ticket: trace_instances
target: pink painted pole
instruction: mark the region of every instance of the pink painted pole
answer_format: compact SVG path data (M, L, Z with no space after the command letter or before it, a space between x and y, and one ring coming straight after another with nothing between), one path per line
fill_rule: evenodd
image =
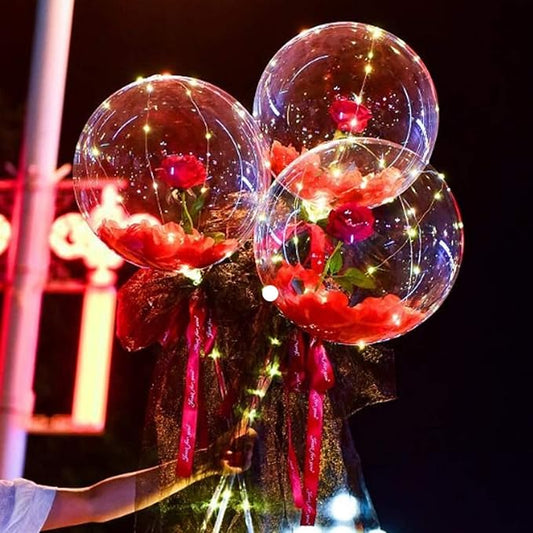
M47 281L50 258L48 238L55 211L56 186L61 173L56 172L74 0L38 0L28 98L12 221L12 242L9 250L2 317L0 355L0 478L9 479L23 475L27 440L27 425L32 414L34 401L33 383L43 290Z

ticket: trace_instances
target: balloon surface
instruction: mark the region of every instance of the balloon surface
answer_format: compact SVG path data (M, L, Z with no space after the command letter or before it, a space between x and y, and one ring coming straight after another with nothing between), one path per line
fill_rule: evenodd
M436 140L439 119L437 97L432 79L426 67L416 52L398 37L378 27L356 22L333 22L314 27L299 34L278 50L268 63L261 76L254 98L253 113L272 149L285 152L289 159L323 142L347 135L384 139L395 143L418 156L421 168L428 163ZM278 173L283 167L273 166L274 173Z
M127 85L110 96L92 114L83 129L76 147L73 168L74 189L78 205L85 219L103 242L129 262L141 267L151 267L167 271L181 272L208 267L229 257L243 242L251 237L260 197L268 187L270 180L266 148L260 131L254 119L239 102L218 87L197 79L178 76L157 75Z
M404 150L400 145L374 138L354 137L345 137L332 141L321 143L318 149L307 151L297 158L298 164L294 164L285 170L283 182L285 187L290 188L293 193L304 200L311 201L315 208L332 207L352 201L367 207L375 207L394 198L410 186L420 173L421 161L414 153ZM276 163L275 157L271 162Z
M365 201L365 188L360 188L361 195L347 196L339 202L316 201L311 180L307 180L310 160L330 150L330 143L324 143L295 160L277 177L265 197L254 235L254 250L258 273L263 285L275 295L274 303L287 318L312 335L326 341L351 345L381 342L403 335L425 321L440 307L455 282L463 256L463 224L454 196L441 175L429 165L403 193L383 202ZM336 175L341 180L359 166L360 152L354 151L351 158L339 160ZM383 176L386 172L381 165L381 159L378 155L374 161L374 176ZM370 160L365 157L365 172L371 172ZM381 185L388 180L377 177L374 185ZM374 141L382 147L383 141Z

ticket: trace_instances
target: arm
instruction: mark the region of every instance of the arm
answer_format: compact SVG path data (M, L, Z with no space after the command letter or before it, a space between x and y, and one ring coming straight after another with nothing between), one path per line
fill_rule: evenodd
M197 452L193 474L190 478L176 478L174 474L175 461L143 470L116 476L106 479L88 487L77 489L58 489L50 512L42 531L91 522L103 522L124 516L137 510L143 509L175 493L193 483L212 475L239 473L245 470L250 466L253 441L256 435L254 431L250 429L235 440L235 445L243 450L242 460L239 452L237 461L232 461L233 454L226 446L221 455L214 455L221 447L220 439L211 449ZM161 483L161 480L170 480L166 483Z

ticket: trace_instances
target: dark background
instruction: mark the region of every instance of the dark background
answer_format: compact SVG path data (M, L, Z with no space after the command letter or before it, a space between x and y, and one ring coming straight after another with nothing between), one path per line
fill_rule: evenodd
M327 22L348 20L376 25L403 39L419 54L433 77L440 103L440 128L431 163L444 174L461 208L465 229L465 253L459 277L444 304L432 318L405 336L388 343L396 353L398 399L357 412L350 420L369 490L384 530L388 533L523 533L530 530L533 463L531 399L531 299L530 146L531 64L525 0L461 1L381 1L179 0L76 0L65 99L59 163L71 162L77 137L90 114L105 98L140 75L146 76L164 71L196 77L220 86L251 110L255 89L265 65L276 51L302 29ZM114 354L107 431L102 437L29 437L25 476L46 484L78 486L136 468L146 395L155 354L152 350L126 354L117 344ZM3 161L16 162L30 64L36 1L0 1L0 146ZM52 410L70 406L68 392L57 400L58 379L73 363L79 324L74 297L49 297L45 297L36 386L38 407ZM69 528L73 532L120 532L133 530L130 517L106 524Z

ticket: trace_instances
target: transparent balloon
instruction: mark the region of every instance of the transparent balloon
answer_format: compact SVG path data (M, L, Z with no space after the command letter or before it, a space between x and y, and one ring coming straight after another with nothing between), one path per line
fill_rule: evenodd
M254 235L254 251L259 277L270 298L286 317L307 332L323 340L350 345L370 344L385 341L407 333L425 321L439 308L449 293L457 277L463 254L463 224L455 198L441 174L428 165L408 189L388 201L375 205L348 198L342 203L332 204L317 201L303 177L308 173L308 159L330 149L329 142L316 147L290 164L271 186L265 198ZM342 176L358 166L358 152L352 152L353 161L348 158L339 161L337 175ZM383 172L380 158L375 157L375 176ZM368 159L365 163L367 171L371 171ZM384 141L376 141L379 148Z
M428 163L436 140L439 119L437 97L433 82L427 68L414 50L398 37L378 27L356 22L335 22L320 25L300 33L275 53L262 73L254 98L253 113L273 150L278 150L278 162L294 158L302 152L326 141L348 135L383 139L396 143L417 155L422 166ZM273 165L274 174L280 172L284 165Z
M197 79L178 76L157 75L127 85L110 96L92 114L83 129L75 150L73 173L74 190L81 213L101 240L126 260L138 266L185 273L208 267L227 258L246 240L251 238L260 197L268 186L270 178L265 143L254 119L239 102L218 87Z

